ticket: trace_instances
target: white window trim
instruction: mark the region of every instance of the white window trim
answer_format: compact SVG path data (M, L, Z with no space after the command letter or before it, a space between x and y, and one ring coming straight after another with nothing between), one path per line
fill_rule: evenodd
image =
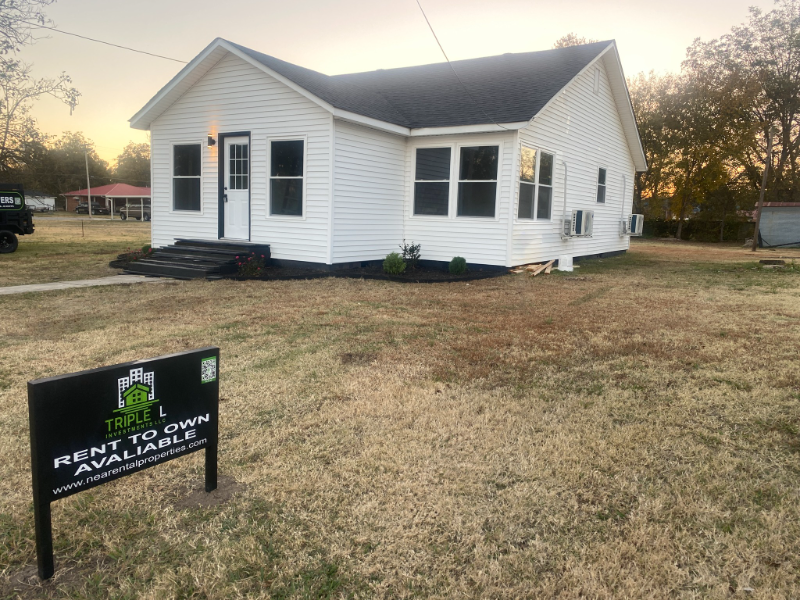
M307 220L307 180L308 158L308 135L292 135L270 136L266 138L266 209L265 211L267 220L296 222ZM273 141L303 141L303 154L302 215L298 216L292 215L276 215L271 213L272 200L271 193L272 188L271 183L273 178L271 174L271 145ZM281 177L281 179L291 179L288 177ZM296 176L292 179L299 179Z
M186 141L170 141L170 148L169 171L169 213L178 215L189 216L203 216L205 207L204 190L205 164L207 156L207 140L188 140ZM201 147L200 182L200 211L190 210L175 209L174 196L174 180L176 177L174 174L174 147L178 145L197 145L198 143ZM180 178L190 178L186 176L180 176ZM151 199L151 212L152 210L152 197Z
M608 205L608 193L609 169L603 165L597 167L596 181L595 192L594 205ZM598 190L601 185L605 188L604 200L603 202L597 201ZM606 177L605 178L605 183L600 185L599 179L599 175L601 169L605 170Z
M453 215L453 174L455 166L455 158L457 151L455 143L436 143L433 142L417 145L411 148L411 187L410 218L414 219L425 220L441 221L445 219L451 219ZM415 184L418 180L416 178L416 162L417 150L422 149L431 149L434 148L448 148L451 150L450 173L450 179L446 182L449 184L448 193L447 215L438 215L416 214L414 209L415 199ZM422 181L431 181L429 180L419 180Z
M519 160L517 166L515 177L516 187L514 191L516 200L513 207L513 218L515 224L530 225L537 223L553 223L553 213L555 192L556 174L556 163L558 156L556 152L550 149L541 147L535 147L531 144L521 142L519 145ZM535 186L533 202L533 218L519 218L519 195L520 185L523 183L520 178L519 168L521 164L522 146L536 151L535 178L535 184L525 183ZM540 162L542 153L550 154L553 158L552 184L544 187L550 187L552 191L551 198L551 203L550 218L545 219L537 217L539 194L539 176Z
M466 147L497 146L498 150L497 180L460 180L460 178L455 178L455 184L452 194L453 215L455 219L478 220L485 221L490 220L499 221L499 211L502 175L503 171L503 150L504 142L501 140L482 140L474 142L457 143L457 156L452 173L458 177L460 174L460 155L461 149ZM458 187L461 182L473 183L488 182L492 182L496 183L495 208L493 216L476 216L458 215L458 208L457 204L458 192Z

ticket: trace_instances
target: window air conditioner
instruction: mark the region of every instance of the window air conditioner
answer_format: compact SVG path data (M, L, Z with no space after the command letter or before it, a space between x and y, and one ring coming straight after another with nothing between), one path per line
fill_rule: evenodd
M638 236L642 236L643 223L644 219L643 215L637 214L632 214L627 219L623 219L622 224L622 231L623 235Z
M591 237L593 230L593 211L583 210L573 210L571 219L565 219L564 224L564 237Z

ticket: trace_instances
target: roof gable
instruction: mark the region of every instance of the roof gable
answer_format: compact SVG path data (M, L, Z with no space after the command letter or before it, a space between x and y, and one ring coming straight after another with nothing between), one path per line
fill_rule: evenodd
M435 64L336 76L331 79L374 92L385 98L409 120L403 124L410 128L458 126L484 124L487 120L498 123L528 121L585 67L612 43L600 42L592 44L548 51L520 53L457 61ZM469 90L469 95L465 94L464 87Z
M218 38L185 67L130 120L133 128L145 129L229 51L258 67L338 116L340 111L372 120L374 125L386 124L388 130L409 135L415 130L448 127L506 124L517 124L516 128L531 120L565 87L596 60L604 60L611 77L617 107L638 170L646 170L646 164L615 42L609 41L536 52L520 53L465 60L443 63L331 76L311 70Z

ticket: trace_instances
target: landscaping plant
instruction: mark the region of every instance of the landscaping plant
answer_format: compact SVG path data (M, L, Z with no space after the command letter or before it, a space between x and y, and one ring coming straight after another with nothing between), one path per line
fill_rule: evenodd
M404 239L403 242L400 246L402 253L402 258L406 265L413 270L417 267L421 254L421 245L412 243L407 244Z
M130 247L125 254L119 256L119 260L120 259L127 263L134 262L140 260L140 259L149 257L153 251L149 246L145 246L141 249L131 251Z
M406 268L406 263L400 255L396 252L391 252L386 258L383 263L383 268L384 272L390 275L398 275L404 272Z
M467 265L466 260L462 257L457 256L453 258L449 264L449 272L454 275L460 275L464 274L467 270Z
M237 264L238 268L237 275L241 277L260 277L262 274L265 267L265 256L263 255L258 256L255 252L251 252L249 257L245 255L236 256Z

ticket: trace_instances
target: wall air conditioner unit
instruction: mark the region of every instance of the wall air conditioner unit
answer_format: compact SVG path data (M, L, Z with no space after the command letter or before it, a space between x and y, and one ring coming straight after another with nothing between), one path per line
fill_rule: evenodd
M627 219L623 219L621 223L622 231L622 235L638 236L642 235L644 217L640 214L632 214Z
M593 230L593 211L583 210L573 210L571 219L564 219L564 237L591 237Z

